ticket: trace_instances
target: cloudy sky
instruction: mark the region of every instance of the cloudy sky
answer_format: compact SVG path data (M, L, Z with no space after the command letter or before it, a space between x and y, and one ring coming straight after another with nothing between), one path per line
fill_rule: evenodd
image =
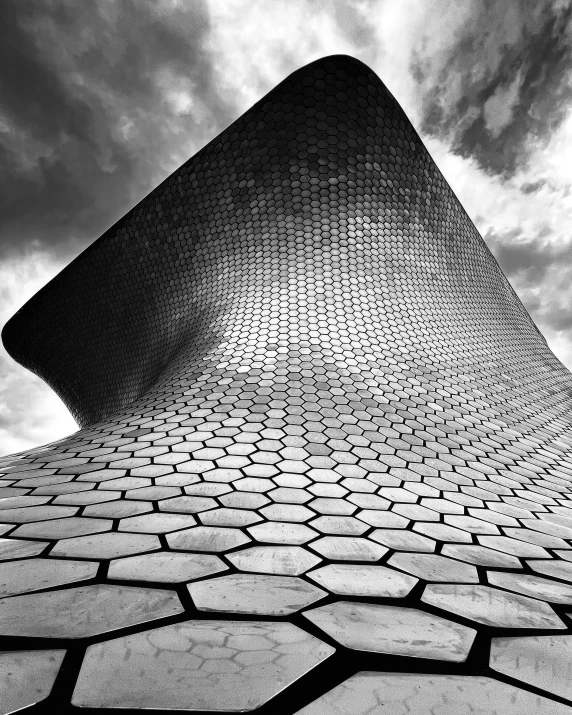
M33 294L158 183L293 70L326 54L345 53L360 58L381 77L405 110L557 356L572 368L572 0L329 0L90 0L3 0L0 47L0 320L2 324ZM77 428L63 405L48 387L0 351L0 455L61 438Z

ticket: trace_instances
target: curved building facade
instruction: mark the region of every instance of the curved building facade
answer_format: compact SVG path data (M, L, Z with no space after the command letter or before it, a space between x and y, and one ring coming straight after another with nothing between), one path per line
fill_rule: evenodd
M81 426L80 432L51 445L0 459L0 668L18 675L0 682L12 711L36 703L35 712L75 707L237 712L361 715L495 713L572 714L572 638L569 609L572 605L572 377L551 351L395 99L369 67L348 56L321 59L292 74L139 203L25 305L5 326L2 339L12 357L44 379L63 399Z

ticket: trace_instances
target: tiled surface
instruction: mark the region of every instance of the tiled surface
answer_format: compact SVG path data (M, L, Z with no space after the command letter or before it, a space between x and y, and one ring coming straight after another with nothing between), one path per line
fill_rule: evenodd
M419 674L360 672L298 712L298 715L496 715L521 715L527 713L538 715L569 715L571 709L567 706L487 677L448 675L423 675Z
M0 653L0 715L9 715L44 700L49 695L65 654L65 650L46 650L42 651L16 651L9 653Z
M65 713L88 646L74 702L91 707L177 708L202 681L199 709L261 706L267 712L293 713L325 693L358 685L366 712L384 712L376 694L386 685L394 703L424 704L428 691L440 713L453 696L470 713L481 699L503 712L563 712L568 695L548 676L532 681L528 671L552 667L547 644L570 635L572 564L572 377L554 357L393 97L367 67L345 56L323 59L293 74L152 192L19 311L2 333L9 352L57 390L84 428L60 442L0 460L0 650L43 652L59 641L70 651L44 708ZM540 639L518 678L505 648L505 663L518 687L501 682L506 675L486 664L491 640L517 637ZM255 616L272 633L253 650L234 632ZM298 664L276 653L277 632L301 646ZM357 670L411 670L411 674L358 676ZM338 694L314 707L344 713ZM174 661L179 662L176 687L161 689ZM422 674L428 660L439 661L440 676ZM124 680L107 690L116 662ZM229 655L223 642L229 637L241 644ZM209 643L205 657L199 636Z

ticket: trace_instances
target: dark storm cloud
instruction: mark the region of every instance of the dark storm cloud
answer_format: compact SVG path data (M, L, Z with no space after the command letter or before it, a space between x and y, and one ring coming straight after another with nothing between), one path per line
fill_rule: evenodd
M504 0L475 3L455 42L451 44L437 76L431 73L432 59L424 55L422 47L415 53L414 72L424 90L424 119L421 130L451 141L451 149L462 156L475 158L485 170L510 176L526 158L526 148L537 139L546 137L558 126L570 104L572 89L569 79L572 68L572 8L569 2L530 2L526 0Z
M203 45L209 31L208 13L201 2L181 3L152 0L122 0L118 2L75 2L71 0L15 0L1 4L2 40L0 46L0 180L0 257L33 247L64 255L82 249L187 157L184 152L192 136L194 152L233 119L236 110L218 92L209 54Z

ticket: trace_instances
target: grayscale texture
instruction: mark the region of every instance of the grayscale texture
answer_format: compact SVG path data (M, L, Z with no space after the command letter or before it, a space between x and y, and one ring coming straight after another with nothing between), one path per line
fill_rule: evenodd
M482 675L490 640L506 627L570 635L569 598L572 575L572 377L552 353L393 96L367 66L347 56L331 56L294 72L149 194L40 291L5 326L2 339L11 355L55 388L82 427L61 441L0 460L0 638L11 651L17 636L30 639L30 648L45 649L45 637L67 641L76 668L46 700L45 708L65 713L90 638L74 703L112 707L180 707L187 690L165 687L158 672L147 682L121 660L132 642L142 649L142 672L151 673L148 633L167 633L181 664L177 683L200 680L192 633L243 627L247 617L282 618L277 632L294 633L301 650L299 662L264 666L266 654L248 662L265 687L254 693L226 658L204 667L221 669L200 708L260 707L291 714L361 670L411 669L412 674L395 676L395 697L419 702L463 692L468 713L483 693L501 712L542 712L545 700L524 691ZM454 677L421 675L427 658L456 669ZM106 684L115 672L112 662L126 674L111 693ZM550 712L562 711L558 693L548 693ZM167 630L147 631L150 622L167 617Z

